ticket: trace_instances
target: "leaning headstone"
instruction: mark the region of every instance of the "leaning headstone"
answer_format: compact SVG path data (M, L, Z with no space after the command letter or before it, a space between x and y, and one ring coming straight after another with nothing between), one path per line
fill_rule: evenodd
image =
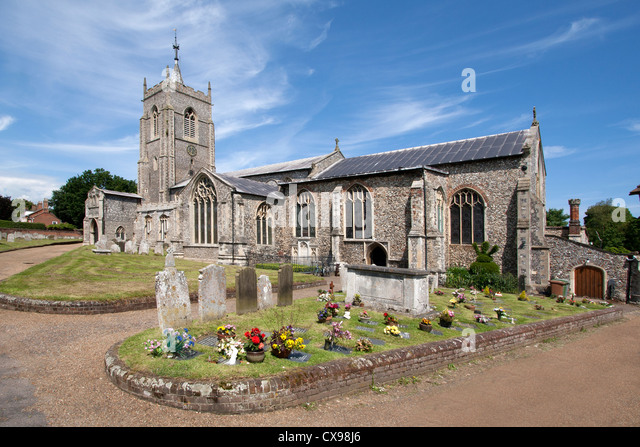
M9 233L11 234L7 234L7 243L11 243L15 242L15 237L13 233Z
M291 264L286 264L279 268L278 275L278 293L277 306L287 306L292 304L293 300L293 270Z
M164 244L161 242L157 242L154 249L154 253L157 255L164 255Z
M214 265L210 265L200 270L198 299L199 309L199 316L202 321L206 321L218 319L224 317L226 313L226 277L224 267Z
M240 315L245 313L257 311L257 297L256 274L255 269L250 267L246 267L239 270L236 274L236 313Z
M110 247L110 251L113 253L120 253L121 251L120 247L118 244L114 243L112 243Z
M258 310L267 309L274 306L276 304L272 290L272 285L267 275L261 275L258 279L257 290L258 298L257 302Z
M149 245L146 240L142 240L139 246L138 254L145 254L145 255L149 254Z
M171 265L171 259L167 259L164 271L157 272L156 277L156 302L158 314L159 327L162 331L168 328L182 328L188 325L191 314L188 286L186 277L183 271L178 271L175 267Z
M104 238L100 238L95 244L96 251L97 250L108 250L107 244L107 240Z

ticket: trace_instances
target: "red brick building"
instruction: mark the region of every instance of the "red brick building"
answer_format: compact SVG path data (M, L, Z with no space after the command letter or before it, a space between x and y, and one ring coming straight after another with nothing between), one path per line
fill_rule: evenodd
M42 223L48 226L49 225L62 223L60 219L53 214L49 209L48 200L44 198L44 201L40 202L36 205L32 206L31 210L27 211L27 222L38 223Z

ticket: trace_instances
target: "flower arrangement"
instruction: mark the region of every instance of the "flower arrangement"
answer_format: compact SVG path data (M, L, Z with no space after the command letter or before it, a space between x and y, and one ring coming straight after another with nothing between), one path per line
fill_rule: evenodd
M334 343L338 340L347 339L351 339L352 337L351 333L347 330L342 330L342 321L332 323L332 327L329 331L325 332L325 340L330 343Z
M423 318L421 321L421 323L426 325L430 325L432 324L431 320L427 318Z
M333 294L327 291L323 290L319 290L318 301L320 301L327 302L332 300L334 296Z
M476 314L474 315L476 322L480 323L485 324L489 322L489 318L482 314Z
M369 321L371 318L367 312L366 311L362 311L359 316L359 320L362 321Z
M293 349L304 349L305 347L303 339L299 337L295 338L293 326L283 326L278 330L274 330L271 337L271 349L273 354L279 357L287 357Z
M448 327L451 325L454 318L455 314L453 311L446 309L439 314L439 318L440 324L441 326Z
M388 326L395 325L397 326L398 325L398 321L396 317L393 315L389 314L385 312L384 315L384 323Z
M543 306L539 304L535 304L534 307L537 310L544 310L544 307Z
M525 291L523 290L518 297L518 300L521 301L529 301L529 298L527 296Z
M562 295L561 295L557 297L556 300L557 303L563 303L565 299Z
M165 338L162 344L162 351L167 354L167 358L180 357L186 355L191 348L195 345L195 340L189 333L187 328L183 328L183 332L176 331L172 328L168 328L162 331Z
M458 302L457 298L453 298L449 300L449 306L453 308L455 308L458 303Z
M494 308L495 313L496 311L497 317L498 319L502 319L502 318L507 316L507 314L505 310L501 307L498 307Z
M150 340L152 339L148 339L144 344L144 349L149 352L147 353L153 357L159 357L163 355L162 344L162 342L161 342L156 339Z
M400 336L400 331L397 326L393 325L387 325L383 331L385 334L395 336Z
M234 350L236 351L236 355L245 354L245 350L242 342L233 338L224 338L226 339L219 340L217 346L217 351L224 357L228 359L233 356Z
M359 306L363 305L360 294L356 293L354 296L352 303L353 306Z
M216 330L217 334L226 337L235 337L236 335L236 328L234 325L228 324L224 325L218 326Z
M247 340L245 342L244 346L245 350L253 352L260 351L264 349L265 334L260 331L259 328L252 328L251 331L248 331L244 334Z
M325 307L328 309L332 316L337 316L339 308L339 304L334 302L328 301Z
M355 350L358 351L367 352L371 352L373 349L373 345L371 341L369 339L365 338L360 338L356 341Z
M332 316L328 308L324 307L317 312L317 317L319 322L323 322L325 321Z
M437 295L444 295L444 292L440 290L436 290L434 293Z
M432 328L432 323L430 319L426 318L422 318L422 319L419 324L419 328L422 330L429 332L431 332Z

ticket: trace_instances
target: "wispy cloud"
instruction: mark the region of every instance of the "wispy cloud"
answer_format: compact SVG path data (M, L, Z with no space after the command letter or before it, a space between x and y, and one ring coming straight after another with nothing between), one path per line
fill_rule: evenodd
M558 158L570 155L577 151L574 149L559 145L552 145L550 146L545 146L543 149L545 159L551 159Z
M0 131L3 131L9 127L15 120L13 117L6 115L2 116L0 116Z
M114 141L91 144L85 144L58 142L54 143L22 141L22 142L13 143L18 146L28 147L47 150L47 151L85 154L89 153L96 154L102 154L128 152L139 150L139 137L136 135L122 138Z

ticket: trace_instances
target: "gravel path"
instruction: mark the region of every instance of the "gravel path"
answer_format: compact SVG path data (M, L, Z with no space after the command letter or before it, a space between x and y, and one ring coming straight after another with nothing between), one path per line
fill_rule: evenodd
M542 343L425 376L384 387L384 392L367 391L301 407L260 414L259 420L262 427L524 426L640 426L640 320L637 307L625 306L625 318L621 321L562 338L550 343ZM238 427L256 426L256 415L220 415L181 410L146 402L124 392L110 382L104 371L104 354L112 345L140 331L157 325L157 311L151 310L89 316L53 315L0 310L0 426L131 427L141 426Z

